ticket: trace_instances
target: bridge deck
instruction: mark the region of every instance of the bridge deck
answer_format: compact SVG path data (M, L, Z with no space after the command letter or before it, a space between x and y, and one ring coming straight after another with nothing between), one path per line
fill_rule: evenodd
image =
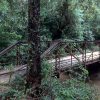
M52 55L52 54L58 57L55 57L55 59L52 59L54 57L48 58L51 59L47 61L54 67L52 68L58 68L56 69L62 70L67 69L73 67L78 64L85 64L83 65L91 64L95 62L96 62L100 61L100 41L80 42L76 42L75 44L75 42L69 43L71 42L66 43L68 42L64 42L60 40L58 40L53 42L52 42L51 46L45 50L45 51L41 56L42 59L47 57L48 56ZM13 74L14 77L15 73L25 72L27 67L27 63L26 65L21 64L23 65L19 64L21 65L17 66L15 64L15 68L12 70L1 70L0 73L0 82L3 82L1 81L8 77L10 77L10 74ZM16 43L10 46L1 52L0 51L0 56L2 56L6 54L16 48L18 47L16 46L20 46L21 42L17 42L19 43ZM59 52L59 48L60 50L61 48L65 48L64 49L66 53L65 57L63 57L59 56L59 57L54 53L56 49L56 54L58 50ZM89 45L93 44L92 45L94 44L96 46L96 50L99 50L94 52L95 48L92 52L92 49L91 51L87 53L88 45L91 44ZM16 56L17 60L20 60L18 56L21 56L18 54ZM72 50L76 50L79 54L73 54L76 53ZM17 53L21 52L17 50L19 50L20 49L16 49L17 51ZM77 44L78 43L78 45L81 47L79 48L78 49ZM74 49L72 47L73 45ZM84 50L81 50L82 49Z
M94 62L99 60L99 51L93 52L93 55L91 53L86 53L86 59L84 59L84 61L83 61L83 55L82 54L81 55L76 55L77 56L77 59L74 57L73 56L62 57L60 58L60 66L57 67L60 67L60 69L66 69L66 68L72 67L78 64L78 63L84 63L85 62L85 64L87 65L87 64L92 64ZM55 64L55 59L52 60L49 60L49 63L53 64L54 65ZM86 61L85 61L86 60ZM79 62L80 61L80 62Z
M22 73L20 74L25 73L27 67L27 63L26 65L17 66L12 70L1 70L0 73L0 83L7 82L9 81L10 74L12 74L14 77L16 73ZM67 69L76 65L80 62L79 61L73 57L72 58L73 59L71 63L71 57L72 56L69 56L65 57L61 57L60 60L60 66L56 66L59 68L57 69L63 70ZM93 63L94 60L98 61L100 61L96 59L99 59L99 52L97 51L92 54L94 55L92 59L91 53L87 53L86 55L86 59L87 63L85 64L91 63L89 62ZM54 68L55 64L55 59L51 59L53 60L48 60L48 61ZM78 55L77 58L82 62L83 62L82 55Z

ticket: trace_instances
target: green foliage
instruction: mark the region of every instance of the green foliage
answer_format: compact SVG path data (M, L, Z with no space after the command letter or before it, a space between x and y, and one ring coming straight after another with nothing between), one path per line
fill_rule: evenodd
M1 47L0 49L3 49L5 47L6 47L13 42L23 39L23 37L25 37L26 30L27 24L27 13L26 9L27 11L26 6L27 2L23 1L25 2L15 1L12 0L11 3L9 0L9 2L6 0L1 0L0 3L0 41L1 39L0 43L0 47Z
M2 97L2 100L8 100L6 99L15 100L21 100L23 96L24 98L25 96L23 92L24 91L13 90L15 89L9 89L7 92L3 93L0 94L0 97Z
M72 39L85 40L90 40L99 39L100 35L100 27L99 22L100 18L99 17L100 13L99 11L100 9L99 4L99 0L90 0L92 1L84 0L85 1L77 0L64 0L60 1L54 0L50 0L44 1L46 0L41 0L41 20L43 25L43 22L46 27L44 32L49 34L46 36L51 36L51 34L54 34L58 28L62 31L64 38ZM44 30L43 26L42 29ZM46 34L41 34L44 35Z
M42 65L43 69L43 73L46 73L47 75L46 74L42 81L42 85L45 89L44 90L44 94L46 93L47 95L43 95L42 98L42 100L52 100L53 97L56 100L96 100L96 97L94 89L92 88L82 80L83 77L81 76L86 76L88 74L86 70L82 68L80 68L82 72L83 73L78 74L80 73L76 74L80 77L77 79L78 78L73 78L65 81L63 82L62 82L58 79L55 77L51 77L53 76L51 68L53 66L51 66L44 62L43 67ZM50 69L49 71L47 70Z
M72 39L77 40L75 39L82 40L89 40L100 39L100 24L99 26L100 20L100 4L99 0L41 0L41 15L40 19L41 23L41 40L51 40L51 36L59 30L63 34L63 38ZM78 80L76 79L69 80L62 83L55 77L51 77L53 76L52 72L53 74L52 66L47 63L49 62L46 62L42 64L43 69L42 72L43 79L42 82L42 86L46 88L46 89L50 91L46 91L47 95L43 96L43 100L50 100L51 98L51 94L55 99L56 100L95 100L94 92L91 89L88 85L84 83L83 78L86 79L87 74L88 74L86 70L82 68L79 69L83 72L81 74L77 73L74 74L78 77ZM6 47L13 42L24 39L27 31L27 8L27 4L26 0L22 1L23 0L0 0L0 50L4 49ZM25 82L24 78L17 76L13 82L12 80L11 86L12 86L10 90L3 94L1 94L5 99L5 97L9 97L13 98L14 96L19 98L16 99L18 100L23 94L23 93L25 86ZM15 51L9 55L9 56L14 55ZM8 61L8 59L4 59L4 63Z
M6 92L2 93L0 93L0 97L2 97L2 100L8 100L6 99L15 100L23 100L21 99L26 97L25 93L24 95L25 89L25 79L20 75L16 75L14 79L10 82L10 87Z
M100 11L99 2L100 4L99 0L90 0L92 1L84 0L85 1L77 0L41 0L41 9L40 13L41 27L41 40L51 40L51 35L55 33L58 29L61 30L61 31L63 35L62 37L66 39L72 39L85 40L83 39L90 40L99 39L100 37L100 27L99 22L100 18L100 14L99 9ZM21 40L27 36L26 34L27 30L27 19L28 11L27 1L15 1L11 0L5 1L7 0L1 0L0 3L0 44L1 49L2 49L12 42L16 40L22 39Z
M25 88L25 82L26 82L25 78L20 75L16 75L14 79L10 82L10 84L13 90L14 89L20 91L24 90Z
M74 80L70 80L62 83L58 80L56 79L52 79L52 81L51 83L49 79L48 84L50 84L50 86L49 86L51 90L51 91L48 92L52 92L48 94L53 94L53 96L54 96L56 100L65 100L63 99L68 100L79 100L77 99L82 100L95 100L95 95L92 93L94 93L88 85L84 83L73 79Z
M96 98L96 94L93 88L92 88L82 80L79 80L79 77L77 81L77 78L74 78L61 82L58 78L54 77L53 72L52 65L48 64L49 63L44 61L42 64L42 75L43 77L41 85L42 92L41 96L41 100L53 100L51 99L60 100L97 100ZM0 97L2 97L2 100L5 100L5 98L10 98L10 100L22 100L22 98L27 98L26 97L25 90L25 85L26 81L25 81L24 77L23 77L19 75L18 75L13 79L15 80L12 80L10 84L11 88L9 88L9 90L5 92L0 94ZM80 78L80 79L84 78L80 76L84 76L88 74L86 70L82 68L82 73L79 73L82 75L77 74ZM29 92L31 89L26 90ZM24 99L25 100L27 99Z
M49 78L47 77L51 74L52 70L52 66L50 64L49 65L47 61L43 61L42 64L42 76L45 78Z

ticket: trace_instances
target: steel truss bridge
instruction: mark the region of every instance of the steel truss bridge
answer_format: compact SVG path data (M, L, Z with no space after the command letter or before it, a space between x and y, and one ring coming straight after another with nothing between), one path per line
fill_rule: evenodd
M66 70L66 69L74 67L78 65L83 65L85 67L90 64L92 64L96 62L100 62L100 40L96 41L67 41L57 40L55 41L41 41L41 57L42 61L43 59L47 61L52 65L55 70L60 70L58 71ZM28 63L29 47L27 42L18 42L8 47L0 52L0 69L1 67L0 74L0 82L1 82L5 81L1 78L7 78L8 80L8 75L10 78L10 74L16 75L14 74L18 73L22 73L23 71L25 72L28 66L27 61ZM10 65L9 70L5 68ZM12 70L11 67L11 66L13 66Z

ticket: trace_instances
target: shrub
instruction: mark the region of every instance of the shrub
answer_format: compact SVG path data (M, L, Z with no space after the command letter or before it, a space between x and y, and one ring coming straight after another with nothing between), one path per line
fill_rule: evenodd
M84 80L85 79L86 79L85 75L87 75L88 74L86 70L82 68L79 68L82 70L80 74L78 73L79 76L76 76L79 78L74 78L67 80L63 82L61 82L58 78L54 77L51 76L53 75L49 73L51 73L50 70L47 70L52 68L53 67L47 64L49 63L44 63L42 67L43 67L43 73L44 73L48 74L44 76L46 76L42 81L42 87L46 88L42 90L44 90L43 93L42 100L52 100L52 97L55 100L97 100L95 96L95 94L94 89L89 86L89 84L86 84ZM82 75L83 77L84 75L83 79L82 81Z

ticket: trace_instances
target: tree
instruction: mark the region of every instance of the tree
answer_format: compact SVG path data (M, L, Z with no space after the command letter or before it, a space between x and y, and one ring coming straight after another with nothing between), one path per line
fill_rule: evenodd
M70 39L79 39L81 37L83 29L80 28L82 28L82 24L81 24L83 20L83 18L82 20L83 15L79 7L76 7L77 1L77 0L74 1L70 0L72 1L66 0L62 0L61 2L59 1L53 0L55 1L49 1L49 4L46 6L50 6L46 8L48 9L42 9L42 13L41 11L42 15L41 13L44 23L44 24L49 31L49 33L53 34L52 35L53 40L54 39L58 39L62 37Z
M29 64L29 71L27 77L27 85L28 87L32 87L35 91L35 88L37 92L38 90L38 88L41 83L41 67L40 52L40 34L39 30L40 26L40 0L28 0L28 42L30 46L30 50L29 51L30 54L29 61L30 59Z
M17 41L25 39L24 37L25 37L27 29L26 26L27 28L27 2L25 1L21 2L20 0L16 1L18 0L0 0L0 50L2 50L12 43Z
M59 0L61 1L57 0L41 0L41 11L42 21L45 23L43 24L47 27L44 27L44 31L42 28L43 33L47 33L49 34L45 37L49 36L50 38L51 34L57 36L59 33L60 35L63 34L64 36L64 38L70 39L81 40L83 41L86 37L86 40L91 40L91 41L95 39L100 39L100 27L99 23L100 17L99 18L100 13L99 0ZM47 32L46 30L47 28Z

